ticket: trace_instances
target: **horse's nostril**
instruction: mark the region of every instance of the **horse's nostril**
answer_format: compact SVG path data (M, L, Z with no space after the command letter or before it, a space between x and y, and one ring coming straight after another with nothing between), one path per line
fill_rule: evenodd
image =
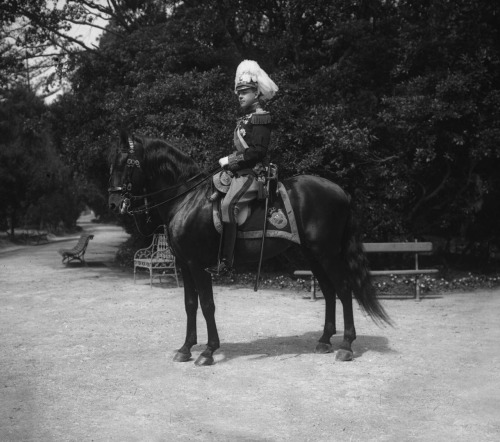
M109 206L110 210L112 211L116 210L117 206L113 203L110 203Z

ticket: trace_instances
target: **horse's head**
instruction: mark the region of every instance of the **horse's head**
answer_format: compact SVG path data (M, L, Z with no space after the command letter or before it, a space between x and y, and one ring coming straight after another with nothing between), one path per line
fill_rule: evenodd
M110 154L110 178L108 191L109 195L108 203L111 210L123 214L128 213L128 210L134 197L146 193L145 187L146 183L145 175L142 167L142 163L144 156L144 147L141 139L129 137L125 132L122 131L119 144L113 148Z
M156 205L162 205L180 195L185 193L186 189L181 189L181 185L200 172L194 160L172 144L162 140L143 137L129 137L126 132L121 132L119 145L114 147L110 155L110 169L109 197L108 201L110 209L117 212L133 214L148 210L147 196L156 200ZM134 201L138 205L144 204L142 208L134 208ZM157 201L163 198L163 202Z

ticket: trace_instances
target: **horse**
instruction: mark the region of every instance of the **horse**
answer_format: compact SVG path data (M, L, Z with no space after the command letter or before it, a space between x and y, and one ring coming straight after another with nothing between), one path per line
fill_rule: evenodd
M220 243L220 235L214 225L212 204L210 197L213 191L211 180L214 170L202 172L193 159L172 143L162 140L135 135L131 137L122 131L117 144L111 147L110 166L109 208L116 212L137 215L154 209L158 210L167 232L172 250L182 273L184 285L184 301L187 318L186 336L183 345L174 353L174 362L185 362L192 359L191 348L197 344L196 318L199 304L206 322L208 343L194 363L200 367L214 364L214 352L221 347L215 319L215 307L211 275L204 270L217 262ZM353 295L363 310L378 324L391 324L391 320L376 297L371 283L367 261L354 224L350 196L335 183L317 176L299 175L283 180L295 217L300 240L300 246L323 293L325 302L325 316L323 332L315 348L316 353L333 353L331 338L336 332L336 295L340 300L343 308L344 328L343 340L336 352L336 360L348 361L353 359L352 343L356 338L352 301ZM257 262L261 256L261 241L238 238L235 249L235 264ZM268 259L286 251L293 244L285 238L265 238L263 258Z

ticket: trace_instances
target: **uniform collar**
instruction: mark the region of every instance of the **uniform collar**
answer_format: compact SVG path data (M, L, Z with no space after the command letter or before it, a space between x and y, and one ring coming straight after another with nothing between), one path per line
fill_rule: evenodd
M244 110L245 115L251 114L256 112L263 111L262 105L261 105L259 101L257 101L252 104L252 105L245 109Z

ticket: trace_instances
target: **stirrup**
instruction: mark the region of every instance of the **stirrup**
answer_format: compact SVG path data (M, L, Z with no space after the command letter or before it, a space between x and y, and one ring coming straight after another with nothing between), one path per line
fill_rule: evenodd
M229 274L233 272L233 267L229 266L226 260L222 260L215 266L206 268L205 271L206 271L211 274L217 276L221 276Z

